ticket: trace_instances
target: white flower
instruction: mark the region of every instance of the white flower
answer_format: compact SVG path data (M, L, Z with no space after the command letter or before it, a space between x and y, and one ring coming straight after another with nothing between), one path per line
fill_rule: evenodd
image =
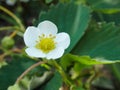
M46 20L44 21L40 23L39 23L38 27L30 26L27 28L24 34L24 39L25 43L28 48L25 50L26 52L29 56L41 58L54 59L60 58L63 54L65 49L68 48L69 44L70 46L70 38L68 34L64 32L58 33L57 35L58 30L56 25L53 23L49 21Z

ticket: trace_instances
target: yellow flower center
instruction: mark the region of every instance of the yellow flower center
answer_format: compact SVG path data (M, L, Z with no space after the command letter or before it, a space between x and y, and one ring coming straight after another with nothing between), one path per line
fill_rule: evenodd
M44 34L41 34L43 35L39 37L39 41L37 41L36 48L37 48L41 50L45 53L47 53L53 50L54 48L55 50L56 44L54 40L55 36L52 36L51 34L47 37L46 38Z

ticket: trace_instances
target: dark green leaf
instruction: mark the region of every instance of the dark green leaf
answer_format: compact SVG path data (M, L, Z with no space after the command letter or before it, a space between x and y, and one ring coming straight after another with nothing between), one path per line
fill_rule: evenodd
M120 11L120 1L118 0L96 0L98 1L94 0L87 0L89 4L90 4L93 9L93 10L98 11L109 14L115 13Z
M62 85L62 78L59 73L55 73L55 74L51 80L44 86L43 87L42 89L40 88L39 90L59 90L59 89Z
M120 11L119 13L109 14L110 15L106 14L103 14L103 19L107 22L115 22L116 25L119 25L120 24L120 20L119 15L120 17Z
M119 80L120 82L120 64L118 63L111 65L111 66L110 70L111 68L113 73L114 74L118 81Z
M37 20L37 24L42 21L45 20L49 20L56 24L58 28L59 32L66 32L70 35L71 39L71 43L68 49L67 50L68 52L71 51L72 47L73 48L83 35L88 25L88 23L90 19L90 9L84 6L71 3L67 4L58 4L57 6L53 7L47 12L43 12L41 13L38 21Z
M99 28L92 27L90 28L89 29L81 40L73 50L72 53L80 55L90 55L92 57L96 57L105 58L111 60L120 60L120 35L119 31L120 33L120 28L116 27L113 23L109 23L107 24L106 23L99 25Z
M7 90L8 86L9 86L13 85L18 77L19 76L30 66L36 62L30 59L25 57L15 56L11 62L6 66L1 68L0 71L0 78L1 76L0 80L2 83L0 85L0 90Z

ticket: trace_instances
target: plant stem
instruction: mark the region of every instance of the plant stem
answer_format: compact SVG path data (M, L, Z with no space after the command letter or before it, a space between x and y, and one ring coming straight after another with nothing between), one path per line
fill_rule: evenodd
M25 30L24 25L22 24L20 19L14 14L9 10L6 8L0 5L0 10L1 10L6 13L10 16L17 22L20 27L22 32Z
M52 60L53 65L55 66L58 71L62 76L62 77L66 84L71 85L69 86L73 86L72 82L70 81L66 74L63 70L61 66L54 60Z
M11 52L12 51L8 51L2 54L0 54L0 61L4 61L4 57L10 54Z
M0 31L5 30L11 30L9 29L13 30L15 29L19 30L19 27L15 26L6 26L4 27L0 27Z
M12 48L12 52L17 53L21 53L22 51L22 50L18 48L14 48L13 50Z
M35 68L36 67L42 64L46 63L47 62L40 61L38 62L35 64L34 64L31 66L19 76L15 83L19 83L24 76L28 74L28 72Z
M17 31L14 31L10 36L12 39L17 33Z
M5 58L6 54L1 54L0 57L0 62L3 61L4 61L4 56Z
M86 86L85 84L87 90L90 90L90 87L93 80L95 80L95 77L96 79L99 75L99 70L98 72L95 68L95 66L91 72L91 75L86 82Z

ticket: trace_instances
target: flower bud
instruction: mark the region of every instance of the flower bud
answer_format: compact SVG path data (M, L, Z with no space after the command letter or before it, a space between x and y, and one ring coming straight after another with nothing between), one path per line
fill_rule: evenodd
M15 42L14 39L8 36L7 36L3 38L1 42L2 47L6 49L10 49L14 46Z

